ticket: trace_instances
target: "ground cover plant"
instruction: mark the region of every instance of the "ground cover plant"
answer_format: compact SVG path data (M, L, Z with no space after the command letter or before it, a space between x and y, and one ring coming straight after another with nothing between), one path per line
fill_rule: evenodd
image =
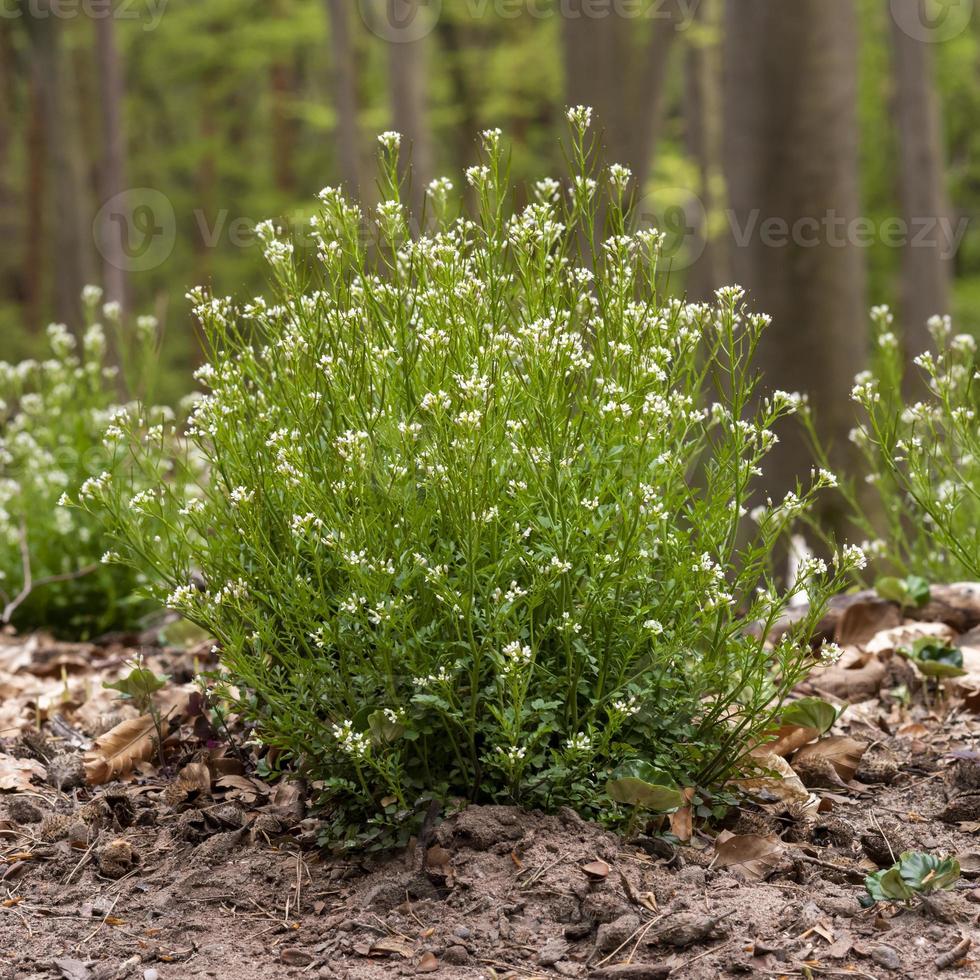
M936 349L916 357L913 369L907 369L890 310L882 305L872 311L875 354L871 369L857 376L852 396L865 415L850 437L863 456L867 490L842 482L841 489L850 503L854 521L868 537L867 550L882 559L884 596L911 607L928 601L928 583L980 579L980 427L976 418L980 402L980 374L976 360L977 342L971 334L954 334L950 317L933 317L928 324Z
M112 525L119 562L152 572L157 597L217 637L225 673L216 684L279 758L313 778L333 816L331 836L365 843L364 825L411 827L433 797L573 807L612 822L634 814L622 780L656 788L651 809L676 807L680 790L695 786L702 811L771 723L784 696L822 655L808 643L825 603L864 559L859 549L844 548L830 564L808 560L790 589L781 589L769 563L775 543L835 478L816 470L781 501L764 500L752 489L775 441L772 425L801 406L800 396L779 392L760 400L752 360L768 318L745 310L740 289L722 289L713 304L689 305L660 295L657 232L630 226L626 168L595 168L588 109L570 110L569 178L538 181L530 204L514 213L500 131L483 133L484 162L465 173L476 211L469 217L448 178L429 185L429 214L410 219L401 197L398 134L380 136L382 202L369 217L334 188L323 191L312 227L317 255L303 256L269 224L259 227L277 293L242 305L195 290L192 297L207 338L211 361L197 374L206 387L186 431L188 458L163 458L170 429L146 429L138 413L121 422L114 466L83 489L77 502ZM809 609L773 648L763 638L794 596L808 599ZM187 460L199 454L207 460L207 480Z
M114 457L114 450L104 442L106 430L117 414L126 412L124 391L145 398L157 342L157 326L152 317L140 318L133 333L110 355L107 333L119 326L120 312L115 303L100 307L101 290L89 286L84 295L88 321L80 339L61 323L48 327L50 355L46 360L0 364L0 605L3 621L23 629L49 627L77 638L134 625L146 610L145 601L134 596L140 573L132 568L109 567L101 562L108 547L100 517L60 505L64 497L77 495L88 480L98 477ZM120 376L119 360L128 367Z

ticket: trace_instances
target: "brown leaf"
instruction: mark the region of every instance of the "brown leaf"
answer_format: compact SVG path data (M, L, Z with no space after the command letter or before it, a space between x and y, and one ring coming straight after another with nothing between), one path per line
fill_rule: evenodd
M798 751L793 759L793 764L809 762L813 760L826 760L832 765L839 778L846 783L852 779L868 746L865 742L854 739L848 736L829 736L815 743L805 746Z
M901 612L897 605L886 601L870 599L866 601L854 603L846 609L837 624L835 632L835 641L842 646L849 645L863 645L881 631L900 626L902 622Z
M228 799L239 799L245 803L253 803L260 795L267 796L270 791L268 786L258 780L235 774L222 775L216 782L216 787L225 790Z
M371 945L370 951L373 955L379 953L386 954L399 955L409 960L413 955L413 948L411 944L394 936L380 938Z
M208 766L202 763L188 763L180 772L177 777L177 785L184 793L186 799L192 796L205 797L210 796L211 790L211 778Z
M758 749L751 753L749 761L760 769L772 771L773 775L765 775L734 780L733 784L746 793L754 795L768 795L787 803L808 803L810 794L786 759L764 749Z
M129 772L137 762L146 760L152 755L156 729L152 715L142 715L137 718L124 721L96 740L93 747L84 757L87 783L94 785L104 783Z
M671 833L681 841L689 841L693 832L693 811L691 805L689 804L680 808L672 813L669 821Z
M609 876L610 870L610 866L604 861L598 859L581 866L581 869L586 876L594 880L602 880Z
M0 752L0 790L16 790L23 791L30 790L32 779L36 777L41 780L46 778L46 768L39 762L32 759L20 759Z
M764 746L767 751L778 756L785 757L790 755L804 745L818 738L822 734L821 730L797 725L782 725L774 734L774 740Z
M422 973L435 972L440 968L440 963L436 956L431 952L426 952L421 958L417 967L417 971Z
M761 880L782 862L783 846L776 836L764 836L751 835L727 836L723 841L720 834L716 846L716 855L711 865L717 867L738 867L751 877Z

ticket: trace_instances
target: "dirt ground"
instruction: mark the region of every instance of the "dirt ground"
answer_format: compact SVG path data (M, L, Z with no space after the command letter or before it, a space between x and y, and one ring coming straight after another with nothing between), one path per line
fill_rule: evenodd
M383 978L432 974L438 978L593 978L852 977L871 978L980 977L980 756L969 676L958 696L929 697L886 642L879 610L831 629L847 641L851 660L811 678L809 687L849 703L830 735L864 745L854 772L806 773L811 806L760 789L720 828L694 828L688 842L662 836L626 841L566 811L548 815L495 806L465 808L435 826L425 840L390 858L337 859L316 848L318 818L307 813L302 785L269 786L253 774L247 756L231 752L203 728L190 679L205 651L147 647L147 665L170 676L168 758L145 758L115 780L92 785L91 740L134 715L100 688L101 679L124 673L132 639L95 647L57 643L45 637L7 637L0 644L0 973L0 980L145 978ZM860 907L864 878L906 849L959 857L964 873L955 888L905 906Z

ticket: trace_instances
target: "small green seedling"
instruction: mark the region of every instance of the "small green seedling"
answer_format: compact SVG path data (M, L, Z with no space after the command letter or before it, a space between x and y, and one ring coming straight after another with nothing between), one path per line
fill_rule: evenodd
M135 707L141 712L149 712L152 707L152 696L158 691L165 687L169 678L165 676L159 676L143 665L141 660L134 661L130 673L113 683L103 683L104 688L119 692L121 699L132 701Z
M934 637L922 637L914 642L911 647L904 647L900 650L918 667L922 674L929 678L944 679L962 676L966 673L964 669L964 658L961 650Z
M924 578L914 575L910 575L902 579L895 577L880 577L875 584L875 589L880 598L897 603L904 608L921 608L929 602L931 595L930 583Z
M921 852L908 851L901 854L899 860L889 868L879 871L864 880L868 894L860 898L862 906L868 908L879 902L911 902L915 897L953 888L960 877L961 871L959 863L954 857L940 858Z
M170 678L165 675L157 675L144 665L143 656L138 656L130 663L131 669L127 675L112 683L103 683L104 688L117 691L121 700L130 701L141 714L150 714L157 734L157 743L161 764L164 764L163 753L164 732L163 727L164 718L154 700L154 694L166 686Z

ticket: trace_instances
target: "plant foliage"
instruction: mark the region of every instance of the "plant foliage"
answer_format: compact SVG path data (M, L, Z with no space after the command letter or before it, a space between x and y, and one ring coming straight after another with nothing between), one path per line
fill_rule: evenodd
M630 226L626 169L594 167L588 109L571 109L570 178L537 182L530 205L513 214L500 131L483 133L484 162L465 173L477 210L468 216L448 178L432 182L425 233L413 235L400 194L397 133L380 136L382 202L370 219L336 189L325 189L313 227L318 255L306 262L268 224L260 229L278 293L243 305L196 291L193 297L212 355L198 376L208 386L186 431L192 450L207 459L208 481L176 458L171 476L150 493L129 494L128 478L106 477L84 495L84 507L109 515L123 560L154 568L161 599L218 637L227 674L220 688L255 723L258 736L318 780L338 837L352 836L368 821L391 823L419 811L419 801L435 796L573 806L615 820L634 802L621 779L640 773L651 808L677 802L681 786L717 787L773 719L783 696L814 662L809 639L826 601L864 556L851 547L828 565L811 559L789 592L781 591L768 565L775 543L834 477L821 470L775 504L752 490L775 439L771 426L801 404L798 394L759 399L752 358L768 318L746 312L738 288L723 289L711 305L662 300L658 284L658 233ZM746 623L773 624L795 594L812 600L807 615L772 649ZM117 465L152 478L166 467L135 424Z

